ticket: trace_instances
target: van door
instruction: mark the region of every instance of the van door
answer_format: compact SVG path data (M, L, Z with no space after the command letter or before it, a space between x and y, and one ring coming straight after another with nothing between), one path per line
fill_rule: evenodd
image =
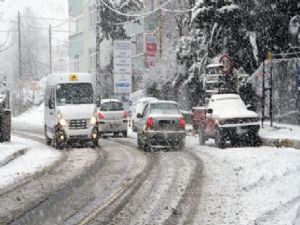
M54 128L56 121L56 113L55 94L55 89L53 86L49 86L46 90L45 97L46 95L45 100L45 121L47 132L47 136L52 139L54 138Z

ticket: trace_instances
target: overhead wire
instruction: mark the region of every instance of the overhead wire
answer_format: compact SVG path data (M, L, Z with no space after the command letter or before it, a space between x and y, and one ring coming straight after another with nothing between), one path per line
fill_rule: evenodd
M124 13L120 11L115 9L107 4L107 3L103 1L105 0L100 0L100 2L106 6L108 8L118 14L126 17L142 17L150 15L160 10L171 2L173 0L169 0L163 4L159 7L155 9L145 13L141 14L130 14Z

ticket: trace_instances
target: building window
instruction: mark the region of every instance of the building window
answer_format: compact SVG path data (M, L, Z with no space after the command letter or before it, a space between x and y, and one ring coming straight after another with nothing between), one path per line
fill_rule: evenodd
M89 48L89 67L90 71L95 71L96 63L96 49L94 48Z
M94 4L91 6L89 6L89 28L90 30L94 30L96 27L96 22L97 18L96 11L96 5Z

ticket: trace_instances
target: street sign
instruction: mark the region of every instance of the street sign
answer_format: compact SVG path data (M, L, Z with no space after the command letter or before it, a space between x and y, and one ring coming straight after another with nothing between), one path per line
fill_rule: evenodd
M223 73L227 75L233 72L234 66L234 64L231 58L226 54L222 56L220 60L220 63L224 65L222 71L223 69Z
M114 41L114 93L117 94L130 94L132 91L132 55L131 42L127 40L117 40L119 41Z

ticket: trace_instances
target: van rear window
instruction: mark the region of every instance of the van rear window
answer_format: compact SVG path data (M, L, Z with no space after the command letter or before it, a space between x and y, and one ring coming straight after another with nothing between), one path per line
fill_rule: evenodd
M66 83L62 84L58 84L56 88L56 97L57 105L78 104L93 104L94 102L93 95L93 91L92 84L90 83Z

